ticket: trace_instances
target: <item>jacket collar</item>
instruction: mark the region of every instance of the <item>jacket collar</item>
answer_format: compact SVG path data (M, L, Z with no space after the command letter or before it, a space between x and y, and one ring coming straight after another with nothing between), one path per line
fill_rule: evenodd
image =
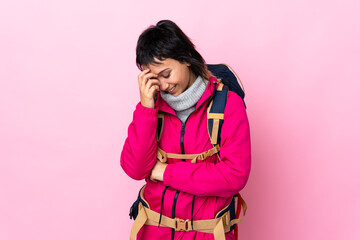
M213 95L214 91L215 84L219 83L217 79L215 77L211 76L208 83L204 93L199 100L196 105L196 109L199 107ZM176 114L174 110L169 106L167 102L164 101L164 99L162 99L160 94L158 94L157 99L155 104L155 108L156 108L160 111L172 114L176 116Z

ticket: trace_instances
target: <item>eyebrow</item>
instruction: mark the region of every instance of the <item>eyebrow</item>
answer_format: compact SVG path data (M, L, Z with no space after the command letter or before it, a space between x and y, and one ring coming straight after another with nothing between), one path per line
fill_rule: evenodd
M170 68L166 68L162 70L156 75L159 75L165 71L169 69Z

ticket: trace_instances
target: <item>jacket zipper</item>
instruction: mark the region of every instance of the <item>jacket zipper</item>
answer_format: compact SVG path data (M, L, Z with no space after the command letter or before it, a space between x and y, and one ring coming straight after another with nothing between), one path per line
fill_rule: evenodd
M185 154L184 143L185 126L187 121L189 118L191 114L190 114L187 119L186 119L184 124L182 124L182 128L180 134L181 132L180 139L180 145L182 154ZM172 209L172 218L175 218L176 208L176 204L178 199L179 193L181 191L177 190L175 195L174 197ZM175 230L176 229L172 229L172 233L171 240L174 240ZM186 161L184 158L182 161Z
M182 154L185 154L184 143L185 126L187 120L187 118L185 122L182 126L181 133L180 141L181 149ZM181 160L184 161L185 161L185 159Z
M182 126L180 139L180 143L181 149L182 154L184 154L185 150L184 149L184 142L185 126L187 119L186 120L184 124L182 124ZM181 191L177 190L174 197L172 209L172 217L174 220L176 213L176 204L178 199L179 193ZM175 230L176 229L172 229L172 233L171 240L174 240ZM185 159L181 160L184 161L185 161Z
M185 154L184 143L185 126L188 120L192 113L191 113L185 121L185 122L182 126L180 138L180 145L182 154ZM177 190L174 197L172 209L172 216L173 220L175 218L176 208L176 204L178 199L179 193L181 191ZM174 240L175 233L175 229L173 227L172 231L171 240ZM208 99L212 98L212 95L205 100L204 101L198 108L204 104L204 103L208 101ZM167 114L174 115L170 113L169 113ZM183 159L184 162L187 160ZM196 110L193 112L194 113Z

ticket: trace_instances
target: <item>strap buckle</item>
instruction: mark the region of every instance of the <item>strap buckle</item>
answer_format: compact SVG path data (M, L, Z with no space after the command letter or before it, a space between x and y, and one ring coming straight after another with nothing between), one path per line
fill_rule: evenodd
M207 157L208 153L207 155L208 152L204 152L200 154L199 154L197 158L197 159L202 160L206 159L208 156Z
M208 150L198 155L197 159L203 160L209 157L218 152L219 152L220 148L221 147L217 144L216 146L211 149Z
M191 227L189 223L189 219L183 220L184 219L175 218L175 231L185 231L187 232L191 230Z

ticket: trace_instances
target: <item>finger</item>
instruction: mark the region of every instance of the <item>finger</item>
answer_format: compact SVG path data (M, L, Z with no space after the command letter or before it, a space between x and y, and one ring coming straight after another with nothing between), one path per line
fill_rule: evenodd
M142 71L141 72L139 75L140 76L142 76L151 71L149 70L151 69L145 69Z
M150 69L146 69L142 71L138 76L138 81L140 85L141 80L142 80L144 75L150 72Z
M143 77L143 78L148 80L149 79L156 78L159 76L157 74L153 73L150 72L150 73L145 74Z
M155 85L151 86L149 90L152 96L154 96L156 92L159 92L160 91L160 87L158 85Z
M150 79L146 82L145 87L146 89L150 89L153 85L157 85L160 86L160 83L158 79L157 79L151 78L153 79Z
M160 86L159 82L154 81L150 80L149 79L147 86L146 84L146 89L147 89L149 94L153 97L155 93L155 92L160 90Z
M150 79L156 79L157 77L157 75L153 73L149 73L145 75L141 78L143 79L140 79L140 85L144 87Z

